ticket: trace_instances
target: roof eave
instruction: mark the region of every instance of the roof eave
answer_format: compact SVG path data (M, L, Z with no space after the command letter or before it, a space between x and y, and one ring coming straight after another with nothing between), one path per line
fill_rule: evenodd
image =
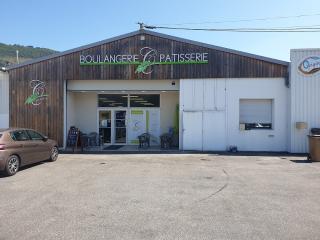
M60 52L46 56L30 60L23 62L23 63L11 65L6 68L8 70L10 70L28 65L47 60L66 55L76 52L84 50L90 48L100 45L108 43L119 40L125 38L133 36L138 34L141 33L141 30L137 30L139 31L136 31L121 35L93 43L85 45L75 48L61 52Z
M253 54L236 50L217 46L192 40L187 39L173 36L160 33L147 30L144 30L145 33L160 37L182 42L199 46L207 48L225 52L234 54L246 57L248 57L264 61L278 64L288 66L289 62L284 61L267 57Z
M6 67L6 70L10 70L32 64L47 60L66 55L76 52L80 51L100 45L105 44L139 34L147 34L163 38L186 43L206 48L212 49L246 57L252 58L263 61L283 65L288 66L289 62L284 61L253 54L240 51L208 44L192 40L186 39L165 34L151 31L142 29L125 34L114 37L104 40L89 44L76 48L42 57L40 58L34 59L18 64L16 64Z

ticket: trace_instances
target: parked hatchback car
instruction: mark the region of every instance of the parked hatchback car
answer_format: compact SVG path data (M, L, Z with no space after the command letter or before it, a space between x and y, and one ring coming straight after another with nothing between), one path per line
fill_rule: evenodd
M56 141L52 140L38 132L34 130L30 129L24 129L20 128L12 129L14 128L8 129L0 129L0 171L4 171L6 175L10 176L16 174L20 167L30 164L46 160L56 161L58 157L58 147Z

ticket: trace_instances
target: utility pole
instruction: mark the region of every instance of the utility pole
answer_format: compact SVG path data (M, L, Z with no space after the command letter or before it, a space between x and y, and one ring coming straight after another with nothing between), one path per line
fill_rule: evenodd
M145 26L145 24L141 22L136 23L140 25L140 30L143 30Z
M18 65L19 63L19 50L16 50L16 59Z

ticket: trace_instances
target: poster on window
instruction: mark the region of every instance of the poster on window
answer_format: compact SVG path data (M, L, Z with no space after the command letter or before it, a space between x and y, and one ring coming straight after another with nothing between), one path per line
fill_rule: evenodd
M160 109L132 109L131 108L130 113L128 120L128 140L129 144L139 144L138 137L140 135L147 132L151 135L150 144L153 145L159 145L160 127Z
M128 134L129 144L137 144L139 143L138 138L138 136L146 132L145 114L144 110L138 109L131 109L130 112L129 118L128 120L129 124Z
M147 122L146 126L148 131L147 132L151 135L151 139L150 144L153 145L157 145L159 144L160 128L160 109L148 109L150 110L146 110L146 122Z

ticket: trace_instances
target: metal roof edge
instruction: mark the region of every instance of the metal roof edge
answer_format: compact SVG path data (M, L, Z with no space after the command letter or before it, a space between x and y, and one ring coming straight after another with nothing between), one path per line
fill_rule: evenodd
M295 48L297 49L292 49L289 51L294 52L309 51L320 51L320 48Z
M284 61L263 56L253 54L236 50L217 46L192 40L187 39L169 35L161 33L151 31L147 30L142 30L147 34L169 39L199 46L207 48L234 54L243 56L253 58L264 61L288 66L289 62Z
M242 56L256 59L277 64L288 66L289 62L284 61L253 54L240 51L213 45L192 40L182 38L174 36L156 32L143 29L135 31L129 33L110 38L100 41L75 48L61 52L38 58L34 59L18 64L11 65L6 67L6 70L10 70L32 64L47 60L69 54L86 49L100 45L108 43L139 34L147 34L176 41L178 41L198 46L216 50L234 54Z
M138 34L141 33L141 30L137 30L129 33L120 35L115 37L110 38L100 41L85 45L75 48L61 52L60 52L46 56L34 59L18 64L11 65L6 67L7 70L9 70L21 67L39 62L47 60L65 55L73 53L79 51L83 50L100 45L119 40L125 38L133 36Z

